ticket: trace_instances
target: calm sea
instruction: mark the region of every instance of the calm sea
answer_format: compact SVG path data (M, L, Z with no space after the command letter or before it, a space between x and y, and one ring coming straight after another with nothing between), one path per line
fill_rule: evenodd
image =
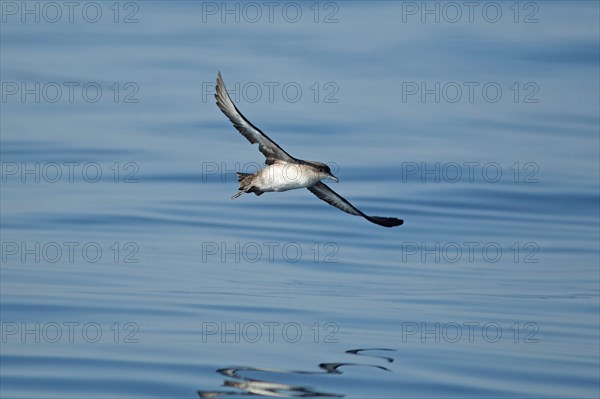
M1 307L0 395L4 398L169 398L269 396L372 398L593 398L599 397L599 46L599 7L597 2L232 2L153 1L1 2ZM253 172L262 166L263 156L235 130L213 102L214 82L219 70L241 112L295 157L328 162L341 181L330 186L367 214L404 218L405 225L390 230L336 210L305 190L229 199L237 190L234 171Z

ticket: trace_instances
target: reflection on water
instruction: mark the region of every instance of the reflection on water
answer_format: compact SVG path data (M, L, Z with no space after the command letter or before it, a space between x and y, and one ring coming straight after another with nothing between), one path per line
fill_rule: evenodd
M218 369L217 372L227 377L234 378L237 380L225 379L222 386L235 388L240 391L206 391L202 390L198 391L200 398L225 398L233 396L246 395L251 395L271 397L344 397L346 394L328 393L311 387L294 385L263 380L244 376L244 372L256 372L264 374L293 374L308 375L343 374L342 368L359 366L364 367L369 367L391 372L388 368L376 364L356 363L321 363L317 366L324 371L306 371L273 369L252 367L239 367ZM347 350L345 353L382 359L390 363L394 361L393 358L371 354L367 351L395 351L392 349L379 348L375 349L355 349Z

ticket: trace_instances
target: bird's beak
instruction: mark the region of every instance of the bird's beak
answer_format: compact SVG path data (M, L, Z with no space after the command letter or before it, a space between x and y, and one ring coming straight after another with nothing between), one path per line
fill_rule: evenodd
M335 176L331 174L330 173L328 177L336 182L339 182L339 179Z

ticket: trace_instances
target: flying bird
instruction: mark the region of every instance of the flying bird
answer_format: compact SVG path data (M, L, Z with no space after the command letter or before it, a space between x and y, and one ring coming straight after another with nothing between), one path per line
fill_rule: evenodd
M402 225L404 220L391 217L368 216L321 181L325 179L331 179L338 182L338 178L333 175L328 165L320 162L302 160L291 156L259 129L243 116L232 101L226 89L219 71L216 86L216 104L229 119L237 130L252 144L259 144L259 150L266 158L265 162L267 166L254 174L246 173L237 173L240 191L231 198L235 199L245 193L253 193L258 196L266 192L278 192L301 188L305 188L322 200L349 214L360 216L373 223L386 227L392 227Z

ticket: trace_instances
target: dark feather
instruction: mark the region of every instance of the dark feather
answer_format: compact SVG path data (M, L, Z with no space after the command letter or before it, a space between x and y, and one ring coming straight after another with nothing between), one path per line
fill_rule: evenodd
M258 143L260 152L266 157L265 163L269 165L280 161L293 163L300 162L286 152L274 142L265 134L244 117L234 104L226 90L223 80L219 71L217 80L215 97L216 103L221 110L229 119L237 130L252 144Z
M317 197L333 206L334 206L347 213L365 218L371 222L386 227L391 227L398 226L403 224L403 220L396 218L373 216L369 216L360 211L344 198L335 192L329 187L321 182L319 182L307 189L317 196Z

